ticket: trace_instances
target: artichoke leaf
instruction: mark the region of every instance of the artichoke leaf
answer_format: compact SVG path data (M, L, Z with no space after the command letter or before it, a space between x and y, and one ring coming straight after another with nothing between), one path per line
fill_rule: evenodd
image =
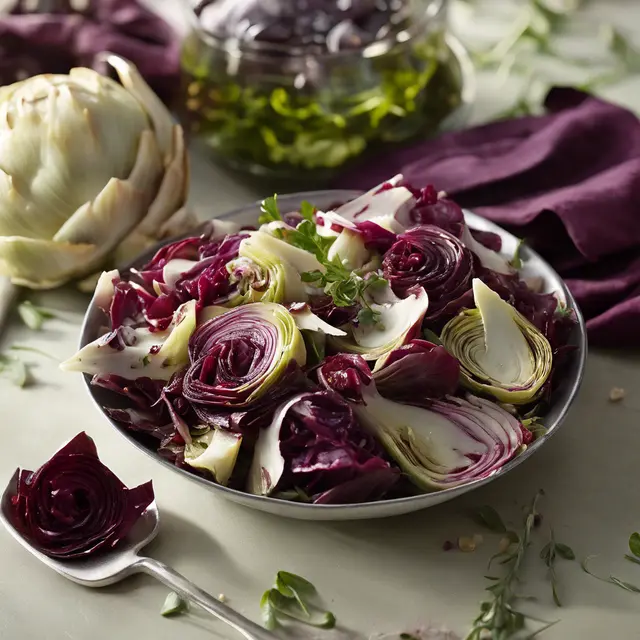
M465 310L446 324L441 335L442 343L449 352L459 360L461 367L461 382L470 390L491 396L503 403L518 405L535 401L551 372L553 361L552 350L548 341L535 326L479 279L473 279L473 287L476 309Z
M173 156L174 150L172 133L174 124L170 114L162 102L143 79L135 66L125 59L117 55L107 53L102 56L105 62L114 68L122 85L134 96L148 114L153 126L163 158L169 158Z
M54 241L100 244L104 256L125 237L145 215L162 174L162 167L158 153L158 148L151 132L147 131L141 135L139 150L133 170L127 180L112 178L94 200L83 205L63 224L53 238Z
M155 198L151 204L146 215L136 230L139 234L157 237L158 229L177 211L183 206L186 201L189 169L188 158L185 147L184 134L182 128L176 124L173 128L174 151L172 156L165 168L165 172ZM182 228L182 234L190 228Z
M86 272L86 265L99 262L100 247L92 244L81 244L63 243L39 239L0 236L0 273L9 276L14 284L35 289L50 289L62 285L72 277Z

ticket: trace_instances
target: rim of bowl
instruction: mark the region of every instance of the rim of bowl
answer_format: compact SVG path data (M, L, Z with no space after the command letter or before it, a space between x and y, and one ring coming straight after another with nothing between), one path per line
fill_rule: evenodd
M568 306L575 314L576 322L570 341L577 349L572 366L573 378L564 390L565 401L554 421L546 433L534 441L526 450L510 460L492 475L438 491L385 500L343 504L318 504L287 501L267 496L260 496L224 486L180 468L162 457L134 437L133 433L109 418L96 397L95 388L90 385L92 375L83 374L87 389L92 400L106 420L125 438L137 448L164 466L201 485L208 489L235 497L240 496L245 504L252 502L263 505L269 503L276 505L286 504L288 509L300 512L311 511L337 512L356 509L361 512L376 511L383 505L395 505L422 502L435 495L453 497L462 490L470 491L503 476L530 457L558 431L576 398L583 379L588 348L585 323L581 312L573 296L564 282L552 267L535 251L524 245L523 252L526 259L533 259L542 263L547 271L559 286ZM364 193L358 190L318 190L279 195L280 202L291 199L299 201L325 198L336 201L353 198ZM93 297L84 316L80 337L79 349L95 338L95 321L103 312L96 307ZM515 237L498 225L466 209L465 216L470 214L473 223L480 221L485 230L493 231L507 238L517 241ZM139 256L122 270L123 272L149 258L162 246L182 238L195 235L193 231L159 243ZM258 212L261 201L259 200L210 219L215 220L229 220L244 214L253 208Z
M425 6L420 9L420 13L407 28L397 31L357 49L350 49L334 52L325 51L319 52L312 52L309 47L302 46L292 47L270 43L245 43L236 38L220 37L205 30L201 25L193 7L184 0L183 6L187 16L187 21L200 40L210 47L224 52L231 57L254 56L258 57L276 55L292 58L304 57L318 61L353 57L362 58L375 58L384 55L397 46L409 43L421 34L446 11L448 0L426 0Z

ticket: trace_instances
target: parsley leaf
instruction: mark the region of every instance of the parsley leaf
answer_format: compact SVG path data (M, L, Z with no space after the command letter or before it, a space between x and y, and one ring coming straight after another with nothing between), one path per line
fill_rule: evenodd
M262 201L260 208L261 214L258 219L259 224L266 224L275 221L281 221L282 219L277 202L277 194L274 194L274 196L266 198Z

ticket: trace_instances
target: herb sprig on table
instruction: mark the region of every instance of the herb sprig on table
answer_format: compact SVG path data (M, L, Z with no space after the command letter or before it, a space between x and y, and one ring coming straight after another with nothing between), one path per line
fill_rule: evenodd
M265 592L261 600L261 609L264 627L272 631L277 627L282 618L295 620L310 626L326 629L332 629L336 623L336 619L333 613L318 608L311 603L317 595L317 591L314 585L303 577L284 571L278 571L274 587Z
M504 533L509 542L509 546L491 559L502 558L500 564L506 567L506 573L501 576L488 575L487 578L492 584L486 588L490 595L480 606L480 613L473 622L473 627L464 640L481 640L486 637L505 639L509 638L525 628L526 620L531 617L515 609L513 604L517 597L515 587L520 578L520 569L530 543L531 535L538 517L537 504L544 492L540 491L535 496L527 512L521 532L509 532L497 512L489 507L484 507L478 514L478 519L494 532ZM547 624L536 633L541 632L556 623L552 622Z
M314 254L319 263L324 267L324 271L317 270L301 273L302 281L322 289L326 295L330 296L337 307L349 307L357 304L361 307L357 317L359 323L366 325L377 325L378 328L383 329L380 323L380 313L372 307L369 301L369 292L387 285L387 281L372 271L365 279L355 271L348 269L337 256L329 259L329 250L336 238L319 235L313 219L315 208L305 200L300 207L300 212L304 219L295 229L285 228L278 229L278 235L289 244ZM283 221L283 217L278 208L277 194L264 200L261 204L260 224Z
M543 548L540 553L540 557L545 563L548 568L551 582L553 600L558 607L562 606L558 593L558 582L555 570L555 562L558 557L568 560L575 560L575 555L572 549L567 544L556 542L553 529L550 529L550 540Z

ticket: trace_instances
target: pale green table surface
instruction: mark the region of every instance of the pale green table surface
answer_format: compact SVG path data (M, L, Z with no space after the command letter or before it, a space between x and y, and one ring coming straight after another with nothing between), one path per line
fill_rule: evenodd
M225 593L231 605L258 621L260 596L281 568L312 579L343 627L336 632L315 632L303 637L368 638L371 634L405 630L425 624L445 625L462 635L475 615L485 586L486 563L499 541L489 533L475 553L442 552L443 541L480 531L467 516L472 508L488 503L518 523L522 508L541 487L547 492L540 506L545 518L524 568L523 592L539 597L529 610L548 620L561 622L540 637L552 640L623 640L640 638L640 597L584 575L578 563L560 562L558 570L563 609L553 606L548 580L538 554L552 523L558 539L572 546L579 558L600 553L594 568L640 584L640 568L622 560L629 534L640 527L640 504L638 500L640 433L640 373L637 356L591 352L582 391L563 428L540 452L506 477L444 506L395 519L335 524L284 520L230 504L160 466L131 446L102 419L90 402L81 376L60 373L55 362L29 355L37 382L21 391L0 380L0 412L4 437L0 449L0 477L4 483L18 464L33 469L81 429L96 439L102 459L131 487L152 477L161 513L161 534L148 553L170 564L213 594ZM147 577L135 577L118 586L92 591L66 581L39 563L2 531L0 535L0 640L193 640L237 637L199 611L171 621L158 615L167 590ZM67 291L39 295L36 299L58 310L65 320L51 320L37 335L13 322L3 336L2 347L18 343L39 347L62 359L74 351L87 298ZM217 214L263 195L213 166L198 152L194 154L192 201L202 212ZM630 2L592 2L594 17L611 15L631 28L640 36L640 3ZM497 107L490 77L481 86L476 120ZM611 90L627 104L640 101L639 83L631 82ZM612 386L626 387L627 397L619 404L607 401ZM170 0L157 0L156 6L170 12Z

